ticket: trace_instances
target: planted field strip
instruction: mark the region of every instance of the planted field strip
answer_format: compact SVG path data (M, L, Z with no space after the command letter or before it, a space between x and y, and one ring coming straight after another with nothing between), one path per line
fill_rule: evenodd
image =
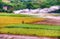
M39 29L31 29L19 28L1 28L0 31L0 33L9 34L13 34L18 35L16 34L21 35L25 35L38 36L60 36L60 31L56 30L51 30Z
M7 13L0 13L0 16L5 16L16 17L31 17L33 16L27 15L19 14Z
M60 36L60 26L54 25L40 25L28 24L18 24L20 25L14 24L16 25L5 26L5 28L1 28L0 31L1 33L14 34L18 34L27 35L40 36Z
M37 18L25 17L14 17L4 16L0 16L0 27L3 26L9 25L12 24L21 24L22 22L27 23L33 22L36 21L43 21L45 19L41 18Z
M60 26L56 25L41 25L43 24L38 25L34 24L36 25L32 24L21 24L17 25L13 25L5 26L5 28L20 28L31 29L40 29L51 30L56 30L60 31ZM57 27L56 28L56 26L57 26Z

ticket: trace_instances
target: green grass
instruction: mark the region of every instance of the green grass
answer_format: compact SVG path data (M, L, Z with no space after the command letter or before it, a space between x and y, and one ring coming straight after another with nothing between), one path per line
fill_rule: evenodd
M0 16L5 16L16 17L32 17L34 16L27 15L19 14L7 13L0 13Z
M15 24L14 25L6 26L5 28L1 28L0 31L0 32L10 34L17 34L28 35L41 36L60 36L60 26L50 25L40 25L28 24L17 24L19 25Z
M60 30L60 26L58 25L45 25L39 24L41 25L33 24L15 24L13 25L5 26L5 28L24 28L35 29L41 29L52 30Z
M32 29L20 28L2 28L1 30L0 28L0 32L3 33L12 34L16 34L14 35L18 34L21 35L19 34L23 35L27 35L38 36L60 36L60 31L56 30L51 30L39 29Z

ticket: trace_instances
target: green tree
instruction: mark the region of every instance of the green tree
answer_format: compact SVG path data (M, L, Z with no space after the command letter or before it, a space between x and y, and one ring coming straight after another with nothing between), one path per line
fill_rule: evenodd
M0 8L1 10L3 6L3 2L0 2Z
M22 9L26 8L31 9L42 8L49 7L55 5L60 5L60 0L11 0L12 5L14 5L14 8L17 9Z
M23 2L21 2L15 5L14 6L14 7L16 10L21 9L25 9L26 8L26 4L25 6Z

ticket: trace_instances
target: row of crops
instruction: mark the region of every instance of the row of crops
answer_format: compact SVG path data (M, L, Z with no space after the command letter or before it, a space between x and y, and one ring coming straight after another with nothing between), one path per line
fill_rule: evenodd
M19 15L17 14L18 15L12 14L5 14L7 13L3 14L4 13L0 14L0 33L13 34L27 35L41 36L60 36L60 26L58 25L49 25L43 24L45 25L39 24L40 25L36 24L26 24L31 22L33 22L31 23L38 21L44 21L45 19L46 18L42 18L28 17L21 17L19 13Z
M5 26L5 28L20 28L31 29L40 29L51 30L56 30L60 31L60 26L58 25L47 25L43 24L45 25L39 24L41 25L33 24L21 24L17 25L13 25ZM56 26L57 26L57 27L56 28Z
M18 25L14 24L16 25L5 26L5 27L0 29L0 33L13 34L17 35L15 34L23 35L27 35L40 36L60 36L60 26L57 26L57 27L54 25L50 26L52 25L41 25L43 24L39 25L29 24L20 24Z
M24 24L37 21L43 21L45 19L41 18L37 18L27 17L14 17L4 16L0 16L0 27L3 27L7 25L19 24L25 23Z

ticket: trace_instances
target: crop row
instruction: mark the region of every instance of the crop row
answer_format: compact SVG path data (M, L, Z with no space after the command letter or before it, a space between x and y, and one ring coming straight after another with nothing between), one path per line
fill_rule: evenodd
M28 23L38 21L43 21L45 19L41 18L37 18L25 17L12 17L4 16L0 16L0 26L4 26L13 24L17 24Z
M49 30L39 29L31 29L19 28L1 28L0 31L0 33L13 34L17 35L15 34L23 35L27 35L40 36L60 36L60 31L53 30Z

